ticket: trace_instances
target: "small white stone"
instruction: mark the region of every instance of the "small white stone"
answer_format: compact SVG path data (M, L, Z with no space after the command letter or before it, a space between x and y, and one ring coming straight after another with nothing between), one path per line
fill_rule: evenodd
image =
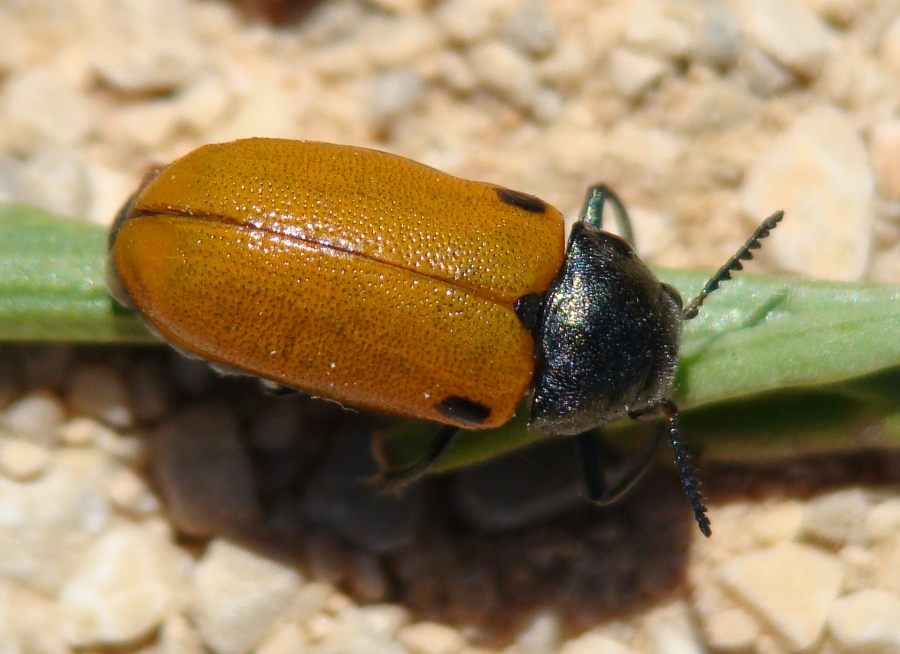
M289 622L275 628L259 645L255 650L255 654L298 654L309 651L310 647L309 640L303 628L295 622Z
M387 125L397 119L401 118L419 102L424 92L424 84L419 75L411 69L400 69L385 74L375 81L371 100L368 107L370 121L380 126Z
M416 11L423 9L426 5L426 0L370 0L372 4L383 10L400 13Z
M394 634L406 625L410 624L410 615L408 610L402 606L391 604L377 604L362 607L357 610L365 615L375 628L382 632ZM346 597L339 594L335 594L328 598L327 607L333 611L332 600L338 600L336 606L343 606L337 612L342 611L354 606L353 601Z
M23 185L21 179L22 162L17 158L7 154L0 157L0 200L7 202L18 202L22 193L21 189ZM11 396L7 401L12 400Z
M621 643L607 636L593 632L588 632L568 641L559 649L559 654L631 654L632 650Z
M843 566L839 559L808 546L795 543L783 543L770 548L754 551L726 563L719 570L719 579L727 587L778 635L790 652L800 652L812 647L822 635L828 612L841 587L844 576Z
M900 498L891 498L876 505L869 511L863 529L865 537L868 542L879 542L900 533Z
M122 463L134 466L145 460L147 443L145 439L133 434L121 434L108 428L103 428L96 431L94 444L97 449Z
M197 630L185 616L180 613L173 613L167 617L160 631L158 645L160 654L205 654L205 650Z
M645 651L654 654L701 654L704 650L693 627L693 622L686 605L679 602L653 610L646 618L645 623L646 640L647 644Z
M4 117L0 135L0 142L6 142L18 149L33 151L37 145L67 147L80 145L92 131L94 112L84 95L74 88L64 74L54 67L28 67L5 80L4 93L0 97L0 108Z
M874 182L863 142L850 117L834 108L816 107L799 117L785 133L772 141L748 172L741 197L742 209L750 216L768 215L776 208L786 210L786 219L779 225L777 237L767 240L766 249L784 268L812 277L846 280L860 279L868 268L873 242L874 210Z
M670 68L667 63L653 57L637 53L624 48L617 48L611 53L609 61L611 79L618 93L629 98L637 98L658 82L669 72Z
M741 27L748 39L781 64L804 78L814 78L820 71L829 53L829 36L827 30L815 14L799 0L742 0L737 4L741 22Z
M876 589L867 589L850 595L839 598L835 601L829 615L829 629L834 639L842 650L856 654L894 654L900 651L900 598L892 594Z
M702 63L719 70L726 70L732 67L738 59L741 42L740 27L731 3L703 2L694 4L687 16L688 21L693 21L693 37L695 41L693 56Z
M562 632L560 617L556 612L549 610L541 610L530 620L529 624L525 626L516 639L515 644L516 652L523 654L543 654L549 652L555 652L559 650Z
M657 58L664 59L679 59L688 57L695 44L694 36L688 27L672 10L672 4L655 0L639 0L631 4L631 11L625 29L625 42L629 45L648 53Z
M748 44L742 50L739 61L739 70L747 80L748 85L755 95L766 98L778 95L795 84L796 80L787 69L777 63L774 59L757 47Z
M876 182L882 195L891 200L900 200L900 120L895 119L881 123L875 126L872 133L870 144L870 158Z
M143 638L160 626L173 601L178 578L179 556L174 545L146 526L124 525L111 530L93 545L60 593L61 624L66 641L74 647L86 647L92 645L120 646Z
M838 554L844 564L846 573L842 589L846 592L854 591L872 586L872 578L877 575L879 562L874 552L859 545L848 545L841 548Z
M18 636L18 630L17 626L13 621L13 613L16 606L16 599L14 596L17 592L12 583L5 580L0 580L0 643L8 643L7 647L12 650L12 644L17 642Z
M281 78L272 70L261 65L244 71L244 75L253 82L240 89L240 95L236 97L227 115L209 134L209 141L227 141L248 137L296 137L297 127L297 112L302 108L297 106L297 98L282 82ZM336 109L344 105L332 99L331 107ZM335 98L342 97L347 94L335 91ZM306 91L314 94L316 90L311 88Z
M742 608L732 608L714 612L707 616L704 622L704 632L708 645L716 651L731 652L738 652L749 651L756 639L758 628L756 621Z
M113 133L121 140L143 151L154 151L159 149L169 141L179 124L181 117L179 107L171 99L149 101L120 108L114 115L111 121Z
M853 23L857 18L860 11L864 11L866 4L857 0L805 0L805 3L809 6L826 20L834 24L845 27Z
M327 611L333 614L339 614L356 607L356 603L344 593L339 591L336 591L329 595L323 608ZM394 630L394 623L385 621L383 616L380 611L373 615L370 611L368 614L370 618L374 618L374 622L379 629Z
M7 654L72 654L72 650L68 647L59 631L58 609L53 598L48 598L6 581L0 583L0 650Z
M22 398L9 405L0 417L0 423L4 424L15 435L51 448L58 440L58 428L64 420L65 410L55 395L48 392L38 391Z
M73 411L91 416L104 423L114 427L127 428L133 423L133 415L131 410L129 393L124 378L115 369L104 365L83 365L76 370L70 380L67 394L69 405Z
M559 118L565 109L565 103L560 93L553 89L547 88L541 88L533 99L530 108L531 114L534 120L539 123L546 124L551 123Z
M0 559L0 574L39 592L55 594L98 534L108 525L111 511L105 499L102 487L108 472L108 462L94 452L75 451L58 452L44 475L28 484L19 484L0 478Z
M205 62L200 40L193 31L195 25L188 13L188 4L183 0L156 0L150 3L139 0L122 0L109 6L102 3L82 3L86 32L82 36L84 43L88 44L90 61L97 72L109 85L132 93L175 88L191 77Z
M899 238L877 253L870 270L869 277L874 283L893 284L900 278L900 240ZM900 202L893 202L879 207L879 214L882 219L893 220L895 224L900 225ZM881 229L890 233L896 231L896 227L883 222L880 226L876 226L876 230Z
M329 2L322 5L316 12L316 20L306 21L303 27L303 37L311 46L319 47L330 42L345 40L348 32L355 26L362 22L369 12L369 8L355 3L333 3Z
M784 500L771 505L754 506L752 510L752 516L748 523L757 543L764 546L772 545L794 539L800 531L804 517L804 504L796 500Z
M329 78L341 78L354 76L370 69L370 64L366 57L365 51L360 48L356 42L342 42L324 44L311 55L309 65L320 77ZM272 92L273 97L277 97L277 93Z
M89 189L88 203L83 217L98 225L108 226L123 204L125 200L136 189L136 182L132 175L96 162L89 162L87 169L87 182Z
M530 107L540 89L535 69L529 60L509 46L499 42L488 42L473 47L469 54L470 65L483 84L489 89L519 108L526 109Z
M561 41L556 49L546 58L536 63L538 74L541 81L554 85L578 84L588 74L589 58L587 54L577 43L568 41Z
M323 610L327 603L335 592L334 588L328 584L317 582L303 584L286 612L293 620L304 623L314 615ZM391 604L390 607L399 611L405 611L400 607Z
M672 170L678 167L681 159L685 154L687 145L679 135L672 131L659 128L644 128L631 121L622 121L610 132L605 140L609 154L623 161L665 176L670 175ZM653 152L653 157L647 157L647 152Z
M184 122L191 128L201 133L211 129L223 116L227 112L234 100L234 92L225 82L220 75L209 72L205 72L192 79L187 87L175 99L179 119Z
M83 154L71 148L52 148L40 150L24 162L19 173L19 200L64 215L82 217L87 214L90 204L90 191L88 166Z
M466 643L462 635L456 630L447 626L431 622L420 622L401 628L397 634L397 641L414 654L455 654L461 651Z
M471 92L477 86L477 79L467 59L455 51L447 50L438 54L437 64L442 80L454 90L465 93Z
M872 121L888 117L876 108L890 87L889 76L885 76L885 70L870 59L859 47L858 43L851 44L845 41L840 44L829 59L817 83L817 95L820 103L840 107L845 107L858 116L866 116L858 124L870 129Z
M15 481L27 481L35 478L44 472L50 460L50 452L47 448L27 440L16 438L5 438L0 441L0 472Z
M315 652L323 654L339 654L350 651L354 654L406 654L404 648L394 640L394 632L390 629L386 629L375 620L363 609L349 608L337 614L321 642L317 643Z
M872 550L878 562L877 568L878 573L872 580L875 587L886 591L900 597L900 532L894 532L892 535L872 545Z
M434 12L433 16L439 26L454 40L465 42L480 41L499 28L503 20L518 0L447 0L440 4Z
M106 485L108 498L115 507L129 514L137 516L146 516L158 512L160 508L160 502L147 486L143 479L138 476L132 469L123 467L115 471L109 478Z
M815 498L807 503L803 522L802 533L809 538L822 541L830 545L839 547L848 543L861 542L863 538L863 524L869 510L869 498L862 489L850 489L827 493Z
M326 641L334 633L337 621L334 614L321 612L311 616L304 622L305 631L314 642L319 642Z
M210 542L194 573L194 594L191 602L190 613L207 646L218 654L244 654L254 648L284 614L301 587L302 578L296 571L221 540Z
M730 534L728 539L711 539L703 546L703 552L716 561L722 561L759 547L758 535L748 526L756 516L756 508L752 502L735 500L736 501L724 503L715 510L715 523L717 532Z
M512 45L523 52L532 56L543 56L552 51L556 44L557 38L555 28L546 11L546 3L541 0L522 0L505 21L503 28L504 34Z
M632 204L629 208L629 214L631 218L639 255L646 261L651 260L658 254L666 251L675 241L674 231L672 227L672 217L646 208L638 205ZM604 229L613 233L623 236L617 223L613 221L608 226L604 224Z
M0 41L4 46L0 51L0 70L5 72L24 69L33 64L34 48L33 33L29 31L29 25L24 21L17 22L13 16L7 17L0 15L0 30Z
M892 20L882 35L879 48L882 62L894 76L900 74L900 15Z
M394 19L375 22L367 31L360 45L364 52L368 61L380 68L391 69L409 65L426 57L439 50L442 45L443 35L432 21L419 14L409 14Z

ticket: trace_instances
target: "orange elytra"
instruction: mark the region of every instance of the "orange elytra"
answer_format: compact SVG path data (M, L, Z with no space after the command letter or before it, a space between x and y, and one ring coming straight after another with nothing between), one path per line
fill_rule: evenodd
M685 311L676 290L659 282L626 241L601 229L603 204L609 200L624 223L628 219L619 199L604 186L593 186L565 247L562 214L534 196L489 183L461 179L401 157L365 148L278 139L250 139L201 147L155 173L122 208L110 232L108 274L110 291L117 300L139 312L154 331L175 347L224 368L358 407L439 422L450 426L429 457L405 477L417 477L447 447L457 427L483 430L509 421L522 397L531 394L530 416L533 426L550 434L578 435L582 454L597 459L590 444L596 428L617 417L660 413L669 419L668 431L695 514L705 534L710 530L700 495L679 442L676 407L671 400L681 323L695 315L704 298L734 271L782 216L772 215ZM596 460L584 465L591 496L604 503L629 487L640 470L610 490L597 474Z

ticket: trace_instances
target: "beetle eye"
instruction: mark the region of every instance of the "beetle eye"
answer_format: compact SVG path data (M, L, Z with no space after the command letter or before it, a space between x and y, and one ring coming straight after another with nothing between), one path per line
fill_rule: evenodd
M683 301L679 292L672 286L666 283L661 283L661 287L664 293L666 293L675 303L678 307L679 311L683 309Z

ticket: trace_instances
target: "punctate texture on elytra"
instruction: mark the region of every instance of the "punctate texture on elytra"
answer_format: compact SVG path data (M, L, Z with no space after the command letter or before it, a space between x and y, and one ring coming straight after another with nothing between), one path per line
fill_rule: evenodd
M565 233L561 213L535 197L487 183L461 179L394 155L356 147L272 139L251 139L199 148L160 171L138 191L119 216L111 236L111 288L118 298L138 310L155 330L176 347L224 366L354 406L467 427L494 427L508 420L533 379L535 355L534 333L516 313L516 302L522 297L545 292L562 267Z

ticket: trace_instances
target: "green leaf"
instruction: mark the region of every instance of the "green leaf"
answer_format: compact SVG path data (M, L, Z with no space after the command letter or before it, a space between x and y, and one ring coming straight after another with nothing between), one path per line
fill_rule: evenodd
M815 281L749 275L745 274L727 283L707 301L697 318L685 324L679 363L676 399L686 407L735 398L779 388L821 385L869 374L882 369L900 365L900 286ZM680 271L659 271L660 276L688 296L700 287L697 274Z
M801 444L855 446L854 434L866 432L869 444L899 444L900 428L900 286L823 282L742 274L711 296L696 319L685 323L675 398L684 410L683 425L686 437L724 456L748 456L754 453L786 451ZM118 307L105 290L106 230L101 227L58 217L26 206L0 204L0 340L125 343L154 341L137 316ZM526 428L523 408L515 418L499 429L463 433L434 468L435 472L471 465L536 442L543 436ZM402 421L379 434L375 450L385 466L405 465L422 457L438 427L429 423ZM662 270L657 273L689 298L702 287L708 273ZM627 441L646 426L621 422L608 430L614 439Z
M0 340L28 341L105 342L133 342L153 340L137 316L118 308L106 291L104 269L106 242L106 230L98 226L59 217L22 205L0 204Z

